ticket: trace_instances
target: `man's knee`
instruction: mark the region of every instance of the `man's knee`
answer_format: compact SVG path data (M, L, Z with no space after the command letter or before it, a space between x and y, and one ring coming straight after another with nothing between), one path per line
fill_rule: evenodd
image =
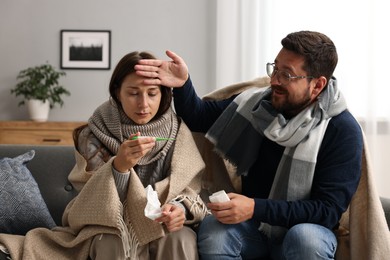
M226 236L226 230L227 232L225 225L219 222L214 216L210 215L205 218L204 219L201 223L198 232L198 244L207 241L208 244L215 242L221 239L225 236Z
M207 216L202 222L199 228L198 233L198 249L199 253L202 257L206 256L217 255L240 255L241 245L239 233L236 229L237 225L229 225L223 224L217 220L214 216Z
M311 259L315 259L314 256L320 256L325 257L322 259L333 259L336 249L337 245L337 241L335 236L332 231L320 225L312 224L304 223L306 224L299 224L292 227L287 233L284 239L283 244L283 252L287 259L296 259L292 256L302 256L304 255L308 257L311 256L310 260Z

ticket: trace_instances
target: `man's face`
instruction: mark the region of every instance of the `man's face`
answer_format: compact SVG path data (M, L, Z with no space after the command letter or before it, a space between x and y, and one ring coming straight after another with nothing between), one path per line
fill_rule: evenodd
M316 79L308 79L304 78L298 79L291 79L287 84L283 84L279 81L277 76L274 75L271 79L272 96L271 100L273 107L285 116L291 117L296 115L315 100L318 95L317 91L313 94L313 90L316 83ZM292 76L310 76L302 69L304 62L304 58L300 55L282 48L275 60L275 70L287 72Z

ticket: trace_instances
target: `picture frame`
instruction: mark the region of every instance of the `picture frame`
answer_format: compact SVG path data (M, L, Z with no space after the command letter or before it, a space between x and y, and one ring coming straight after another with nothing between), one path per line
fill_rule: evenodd
M60 48L61 52L60 57L60 65L61 69L80 69L109 70L111 65L111 30L61 30L60 35L60 40L61 44Z

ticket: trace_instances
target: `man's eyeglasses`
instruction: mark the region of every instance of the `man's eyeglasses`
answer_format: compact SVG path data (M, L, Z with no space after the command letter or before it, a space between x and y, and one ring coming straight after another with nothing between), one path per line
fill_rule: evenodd
M267 63L266 66L267 75L271 78L275 76L282 86L283 85L288 85L292 79L302 79L304 78L311 79L315 77L311 76L293 76L289 73L285 71L280 71L282 70L275 69L275 63Z

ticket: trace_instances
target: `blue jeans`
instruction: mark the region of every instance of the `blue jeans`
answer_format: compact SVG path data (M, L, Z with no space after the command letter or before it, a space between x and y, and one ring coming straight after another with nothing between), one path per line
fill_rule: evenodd
M306 223L296 225L289 229L284 239L282 244L276 244L271 242L263 233L258 230L259 223L251 220L238 224L231 225L223 224L210 215L203 220L199 228L198 235L198 250L201 260L215 260L219 259L223 260L234 259L255 259L265 257L271 257L276 260L295 259L308 259L312 260L319 259L334 259L337 246L337 239L332 231L320 225Z

